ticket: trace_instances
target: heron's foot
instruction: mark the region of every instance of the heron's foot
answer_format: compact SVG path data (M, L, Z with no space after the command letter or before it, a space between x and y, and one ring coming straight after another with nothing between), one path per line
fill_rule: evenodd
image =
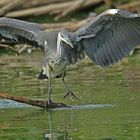
M48 105L51 105L53 102L51 99L48 99Z
M64 96L63 98L65 99L68 98L74 99L78 99L78 97L71 91L67 91L69 92L65 95Z

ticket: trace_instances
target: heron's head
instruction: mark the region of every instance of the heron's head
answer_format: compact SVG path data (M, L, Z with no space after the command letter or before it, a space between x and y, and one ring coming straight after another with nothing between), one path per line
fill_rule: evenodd
M59 33L58 34L58 39L60 39L60 42L64 42L65 43L71 47L73 48L73 45L69 38L69 32L65 29L61 29Z

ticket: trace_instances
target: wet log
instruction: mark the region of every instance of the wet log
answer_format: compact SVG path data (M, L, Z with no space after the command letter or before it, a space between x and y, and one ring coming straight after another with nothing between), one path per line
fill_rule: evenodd
M22 96L16 96L5 93L0 93L0 97L8 99L22 103L24 103L30 105L39 107L45 109L59 108L64 107L71 107L63 103L58 103L52 102L49 104L47 100L44 100L32 99Z

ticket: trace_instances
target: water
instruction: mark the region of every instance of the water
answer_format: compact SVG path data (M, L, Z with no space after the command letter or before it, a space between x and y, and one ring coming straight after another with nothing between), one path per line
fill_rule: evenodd
M79 98L79 100L62 99L66 92L66 91L60 79L53 79L53 100L57 102L61 102L74 106L71 108L53 109L48 111L38 108L0 98L0 140L140 140L140 112L139 108L140 104L140 54L138 51L133 57L126 58L121 63L103 70L99 67L94 65L87 59L76 65L68 67L66 81L71 88ZM24 96L37 99L43 99L47 98L47 81L38 81L37 79L40 69L43 52L37 51L30 55L25 53L20 56L1 54L0 59L0 91L14 95Z

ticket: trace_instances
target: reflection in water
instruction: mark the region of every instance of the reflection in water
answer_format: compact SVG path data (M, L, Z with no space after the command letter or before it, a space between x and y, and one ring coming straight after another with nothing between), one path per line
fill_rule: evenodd
M11 108L26 108L33 107L30 105L26 105L28 104L21 103L14 101L6 99L1 99L0 102L0 109Z
M53 122L52 117L52 111L50 111L52 110L48 111L48 115L49 127L50 132L49 133L45 133L44 138L44 140L68 140L71 138L69 137L68 136L68 132L66 126L67 125L64 125L64 129L62 133L62 129L61 132L55 132L55 130L53 130L52 120Z
M45 134L44 136L44 140L69 140L71 137L68 136L67 124L68 125L65 116L64 119L64 123L63 128L60 129L62 130L57 131L54 129L53 128L53 123L52 125L53 121L53 113L50 109L50 111L48 111L48 115L49 127L50 132ZM68 119L70 117L69 115Z
M51 110L55 110L59 111L64 110L78 110L82 109L80 110L87 109L92 109L103 108L112 107L115 105L107 104L89 104L87 105L78 105L67 107L55 108ZM34 107L34 106L23 103L17 102L12 100L6 99L0 99L0 109L13 108L25 108Z
M86 118L88 115L85 116L85 111L81 110L80 112L80 110L76 113L75 114L75 110L67 111L64 114L63 118L61 118L61 122L59 122L59 126L55 126L56 124L56 115L55 117L56 112L49 110L47 113L48 117L48 121L49 127L48 131L44 134L43 133L44 140L69 140L76 139L75 134L78 136L77 139L92 139L94 140L94 136L96 137L96 133L93 132L97 130L96 125L94 129L94 125L92 126L90 126L90 122L92 124L89 120L90 119ZM116 138L106 137L98 139L95 138L97 140L117 140ZM72 126L75 121L75 120L72 119L79 119L80 121L78 125L80 126L78 129L77 125ZM103 125L99 126L99 131L100 129L102 133L103 132L101 127L104 127L102 126ZM76 118L77 114L79 115L79 118ZM84 132L80 130L84 129ZM92 123L95 124L97 123L95 122ZM94 114L93 117L95 117ZM76 132L71 132L74 131ZM94 118L93 120L94 121ZM77 123L77 120L76 121Z

